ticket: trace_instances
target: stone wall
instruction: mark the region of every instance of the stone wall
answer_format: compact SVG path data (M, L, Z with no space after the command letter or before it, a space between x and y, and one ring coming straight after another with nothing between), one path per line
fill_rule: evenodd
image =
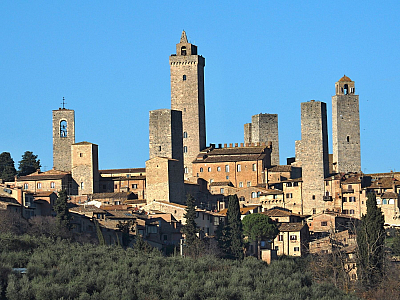
M53 110L53 168L60 171L65 171L67 172L71 171L71 145L75 143L75 119L74 110L65 109ZM62 131L61 124L67 125L65 126Z

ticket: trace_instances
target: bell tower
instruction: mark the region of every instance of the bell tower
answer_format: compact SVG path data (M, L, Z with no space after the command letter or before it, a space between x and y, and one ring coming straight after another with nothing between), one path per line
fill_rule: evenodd
M355 84L350 78L344 75L335 85L336 94L332 98L332 127L333 155L334 170L339 173L357 172L361 172L360 136L359 98L359 96L355 94Z
M206 147L205 107L204 82L204 76L205 58L197 54L197 46L189 43L185 32L183 30L180 41L176 46L176 54L172 54L169 59L170 65L171 89L171 109L181 111L182 115L183 143L184 167L184 178L187 179L192 176L192 161L194 161L200 151Z

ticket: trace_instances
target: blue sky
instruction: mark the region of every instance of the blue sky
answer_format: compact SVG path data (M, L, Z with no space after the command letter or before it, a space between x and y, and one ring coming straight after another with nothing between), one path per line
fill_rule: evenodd
M52 168L52 111L61 106L62 98L66 99L66 107L76 111L76 141L88 141L99 145L100 169L144 167L148 156L148 118L150 109L170 108L169 55L174 53L183 28L187 33L189 41L197 45L199 54L206 58L205 78L207 143L243 143L243 124L251 121L251 116L260 113L278 113L281 163L285 163L287 157L294 156L294 142L301 138L300 115L300 103L314 99L328 103L329 144L331 150L331 100L336 82L345 74L355 81L356 92L360 97L362 172L379 172L400 171L400 163L396 154L400 146L397 130L399 126L400 65L399 58L400 5L398 1L373 2L355 1L141 1L0 1L0 85L1 116L0 151L10 152L17 166L22 154L28 149L38 155L45 170Z

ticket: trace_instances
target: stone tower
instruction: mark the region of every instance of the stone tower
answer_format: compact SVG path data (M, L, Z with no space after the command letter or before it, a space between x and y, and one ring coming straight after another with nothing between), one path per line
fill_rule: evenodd
M361 172L360 136L359 98L359 96L355 94L355 84L349 77L343 76L335 85L336 91L336 95L332 96L332 124L333 156L334 170L339 173L357 172Z
M297 146L301 152L300 156L302 167L303 191L302 200L303 198L303 214L314 214L320 212L324 209L324 197L325 189L324 178L328 175L329 171L328 143L327 124L327 118L326 103L312 100L310 101L301 103L301 143L297 143Z
M71 171L71 145L75 143L75 117L74 110L60 108L57 110L53 110L53 168L60 171L64 171L68 172Z
M205 61L204 57L197 55L197 46L188 42L185 31L183 31L180 41L176 46L176 54L172 54L169 59L170 65L171 87L171 109L181 111L182 115L183 140L185 180L192 176L192 161L194 161L200 151L206 147L205 107L204 82L204 73Z
M86 142L81 142L71 145L70 150L72 158L71 161L71 171L74 184L73 188L74 194L83 195L88 194L92 194L98 192L99 184L98 157L98 145L92 143Z
M279 146L278 123L278 114L263 114L261 113L256 115L252 116L252 123L244 124L244 142L247 143L262 143L262 142L266 143L271 142L272 144L271 161L271 165L279 165Z

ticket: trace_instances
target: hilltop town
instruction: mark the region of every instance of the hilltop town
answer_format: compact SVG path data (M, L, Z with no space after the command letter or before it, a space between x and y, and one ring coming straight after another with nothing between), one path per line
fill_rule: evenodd
M387 227L400 226L399 194L400 190L400 172L364 174L361 168L359 97L356 93L354 81L347 76L341 77L335 84L335 93L332 97L332 129L333 153L328 152L327 103L313 100L301 103L301 140L295 142L295 157L287 158L287 164L280 165L278 121L278 114L265 113L249 116L250 123L244 124L244 142L225 144L206 144L206 129L204 72L205 58L198 54L197 46L189 42L183 31L175 53L169 56L171 84L171 108L149 111L149 157L145 168L132 168L99 170L98 152L99 144L75 140L75 110L63 107L52 111L53 147L53 169L45 172L37 171L9 182L1 181L0 209L19 213L27 219L37 216L55 216L53 206L61 190L67 191L75 232L95 232L98 223L107 244L118 244L122 238L118 225L122 222L133 224L130 234L143 236L144 241L166 253L179 249L183 239L181 228L185 223L186 198L188 193L196 199L196 223L200 230L199 236L203 238L215 236L219 225L226 222L228 196L238 195L242 218L253 213L263 213L278 223L279 233L273 241L261 243L262 258L268 261L282 255L301 257L309 253L329 253L333 250L332 235L349 256L348 266L352 265L355 246L354 228L366 210L367 193L375 192L377 205L382 209ZM257 256L256 246L250 244L245 254ZM349 277L356 279L356 271L349 266Z

